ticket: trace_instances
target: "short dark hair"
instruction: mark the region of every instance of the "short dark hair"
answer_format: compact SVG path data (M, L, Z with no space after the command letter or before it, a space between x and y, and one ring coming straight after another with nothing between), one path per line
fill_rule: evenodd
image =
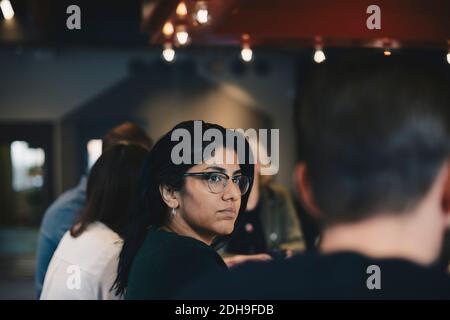
M139 145L149 150L152 146L152 141L151 139L142 128L131 122L125 122L113 128L105 134L102 140L102 151L104 151L115 145L119 143L131 143Z
M131 215L130 210L131 202L134 196L141 165L148 151L148 150L138 145L130 144L126 145L122 144L117 144L104 151L92 168L88 177L86 205L80 215L78 220L71 229L71 235L76 238L87 228L89 224L98 221L103 223L119 235L123 236L124 231Z
M307 87L303 92L297 118L298 137L303 148L307 171L315 201L323 215L323 224L359 221L381 211L400 213L414 207L430 188L439 170L449 155L449 76L442 68L413 59L379 58L371 57L358 58L318 67Z

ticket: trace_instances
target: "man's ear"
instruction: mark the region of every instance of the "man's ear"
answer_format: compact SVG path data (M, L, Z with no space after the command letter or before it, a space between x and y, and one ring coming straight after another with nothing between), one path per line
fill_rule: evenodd
M295 166L295 178L297 191L299 192L299 197L301 200L304 207L309 214L316 219L321 219L321 213L318 207L315 202L312 190L308 176L307 171L307 166L305 162L301 162Z
M169 208L177 208L179 205L179 195L177 191L176 191L172 188L166 185L160 185L159 189L160 191L161 196L163 200Z

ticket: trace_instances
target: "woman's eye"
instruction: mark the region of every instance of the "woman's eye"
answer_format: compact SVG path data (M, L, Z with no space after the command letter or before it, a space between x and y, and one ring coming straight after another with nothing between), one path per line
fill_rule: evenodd
M219 175L215 174L214 175L210 175L209 177L209 181L216 183L220 182L224 179Z
M241 180L242 176L235 176L237 177L233 177L232 179L235 184L239 184Z

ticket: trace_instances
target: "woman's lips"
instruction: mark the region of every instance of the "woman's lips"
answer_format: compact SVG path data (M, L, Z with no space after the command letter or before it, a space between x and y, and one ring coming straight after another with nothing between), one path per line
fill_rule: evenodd
M225 209L217 211L226 219L233 219L235 218L237 214L236 209L232 208L227 208Z

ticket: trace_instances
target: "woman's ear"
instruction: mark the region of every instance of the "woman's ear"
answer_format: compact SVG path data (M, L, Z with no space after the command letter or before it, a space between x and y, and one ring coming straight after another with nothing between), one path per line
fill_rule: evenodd
M177 208L179 205L179 193L171 187L170 187L166 185L160 185L159 189L160 191L161 196L163 200L169 208Z
M303 205L307 212L313 217L317 219L321 219L321 213L318 207L315 202L313 195L312 189L310 183L307 172L307 167L306 163L302 162L297 164L295 168L295 179L296 187Z

